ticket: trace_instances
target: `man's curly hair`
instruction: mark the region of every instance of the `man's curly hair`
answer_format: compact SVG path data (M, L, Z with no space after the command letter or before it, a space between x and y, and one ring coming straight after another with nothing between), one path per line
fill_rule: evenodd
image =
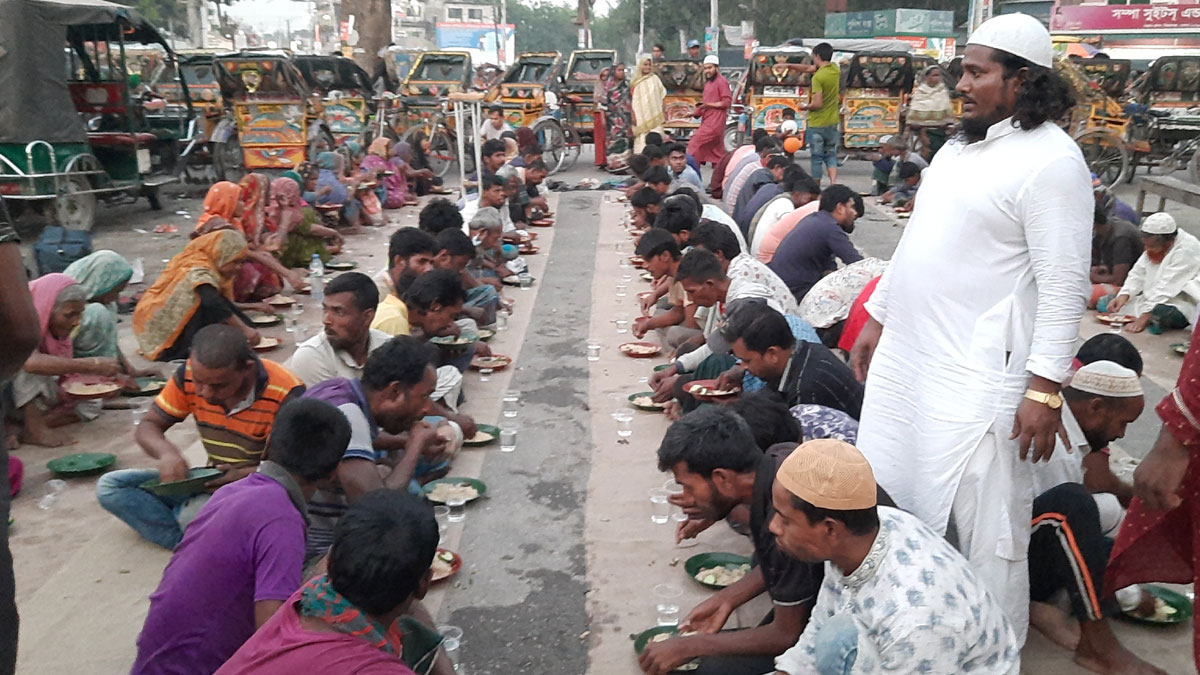
M1020 86L1012 118L1024 130L1032 130L1048 120L1055 123L1067 116L1075 105L1074 93L1068 83L1052 69L1036 65L1024 58L999 50L993 50L992 59L1002 65L1005 79L1016 76L1019 70L1023 68L1028 69L1028 74Z

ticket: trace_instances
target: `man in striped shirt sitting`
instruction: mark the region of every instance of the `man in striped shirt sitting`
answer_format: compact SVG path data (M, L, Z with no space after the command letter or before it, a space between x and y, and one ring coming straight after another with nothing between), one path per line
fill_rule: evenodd
M183 530L216 488L248 476L256 470L280 406L303 393L304 383L282 366L256 357L240 330L225 324L215 324L198 331L189 360L176 371L136 429L135 440L158 465L153 469L132 469L109 472L98 479L97 494L100 505L134 528L144 538L167 549L174 549L183 536ZM204 491L190 496L159 497L139 487L153 478L165 483L188 478L189 463L178 446L166 438L166 431L190 416L194 417L209 465L225 472L204 485Z

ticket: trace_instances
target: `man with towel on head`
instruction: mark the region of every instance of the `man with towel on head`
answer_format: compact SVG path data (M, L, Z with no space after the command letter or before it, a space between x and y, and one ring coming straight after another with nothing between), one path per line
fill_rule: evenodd
M1080 323L1089 294L1090 241L1093 206L1088 170L1077 145L1054 123L1074 105L1071 90L1053 70L1053 50L1047 28L1027 14L1007 14L987 20L970 36L957 89L964 98L963 136L945 145L925 172L922 194L893 258L866 307L871 317L852 349L851 362L866 387L858 444L881 484L898 504L953 541L1008 614L1020 646L1027 632L1029 585L1027 561L1032 494L1032 464L1053 454L1056 435L1063 435L1059 390L1070 369Z
M779 466L772 490L774 514L769 527L782 551L796 560L824 563L824 577L808 623L796 645L775 659L776 672L797 675L817 673L973 673L997 675L1017 672L1019 648L1005 613L965 560L943 537L913 516L898 509L877 505L877 488L870 464L853 445L834 439L818 439L799 445Z

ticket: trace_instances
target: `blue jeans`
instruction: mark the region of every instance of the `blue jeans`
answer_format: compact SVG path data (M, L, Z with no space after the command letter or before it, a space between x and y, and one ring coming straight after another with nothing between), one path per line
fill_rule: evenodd
M839 614L829 619L820 629L814 637L814 658L817 671L822 675L850 675L858 654L857 629L852 618L845 614Z
M98 479L96 492L98 501L102 507L130 526L146 540L172 551L182 539L183 529L179 521L179 514L187 504L198 496L159 497L139 487L147 481L159 478L159 471L152 469L131 469L107 472ZM208 494L200 495L206 499Z
M840 134L838 124L824 127L808 127L806 133L811 151L811 175L816 180L820 180L825 172L825 166L834 171L838 165L837 155L838 143Z

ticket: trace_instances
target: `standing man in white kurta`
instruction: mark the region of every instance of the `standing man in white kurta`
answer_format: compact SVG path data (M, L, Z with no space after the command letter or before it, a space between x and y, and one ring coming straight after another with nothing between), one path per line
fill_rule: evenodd
M867 384L857 445L870 462L878 480L902 509L908 510L956 543L994 596L1001 601L1022 645L1028 628L1028 547L1031 510L1031 462L1051 455L1056 435L1066 440L1061 421L1059 389L1070 368L1080 321L1088 298L1092 201L1088 169L1075 142L1054 123L1073 105L1069 87L1053 73L1051 38L1043 25L1028 15L1010 14L988 20L970 37L957 90L964 96L962 135L941 149L924 177L921 197L889 267L867 306L871 319L852 350L852 364Z

